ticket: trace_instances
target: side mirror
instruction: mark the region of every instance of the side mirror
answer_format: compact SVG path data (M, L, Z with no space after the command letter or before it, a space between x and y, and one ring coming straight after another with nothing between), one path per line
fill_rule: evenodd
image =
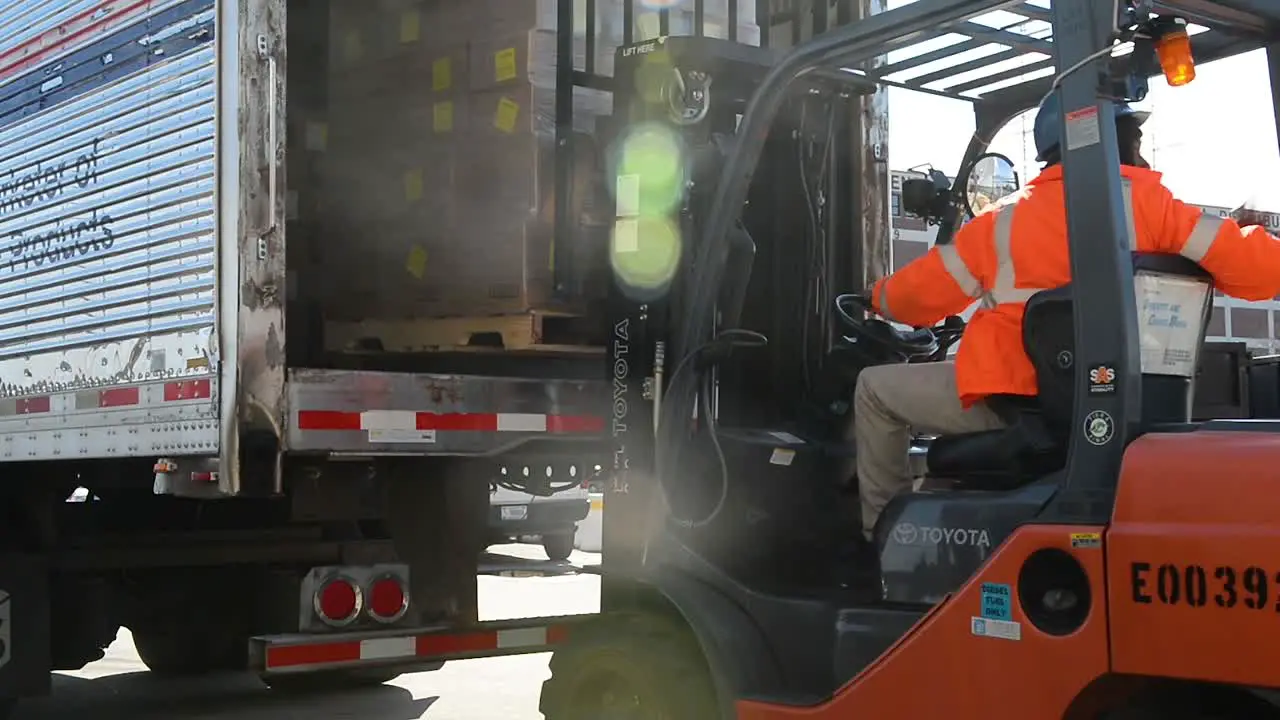
M975 216L991 205L1016 192L1020 187L1019 177L1011 160L1000 153L988 153L978 157L970 167L965 178L965 201L966 209L971 216Z

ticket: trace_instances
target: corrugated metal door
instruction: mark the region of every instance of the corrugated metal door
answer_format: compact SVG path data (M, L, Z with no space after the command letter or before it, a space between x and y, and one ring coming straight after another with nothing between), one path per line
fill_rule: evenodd
M0 0L0 460L208 453L218 449L214 370L216 218L215 110L218 98L215 53L215 0Z

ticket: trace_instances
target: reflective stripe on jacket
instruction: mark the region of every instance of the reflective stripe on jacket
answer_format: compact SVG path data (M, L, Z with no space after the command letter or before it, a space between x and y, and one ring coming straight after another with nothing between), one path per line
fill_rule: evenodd
M1038 291L1068 284L1070 277L1062 167L1056 166L1047 169L1018 193L989 208L960 229L951 244L939 246L873 286L872 297L878 311L887 318L910 325L929 326L962 312L977 300L982 304L970 321L956 358L958 388L965 406L991 394L1036 394L1034 370L1023 348L1021 322L1026 301ZM1136 251L1180 254L1199 263L1213 275L1218 291L1247 300L1269 299L1280 293L1280 243L1260 227L1242 228L1231 219L1211 216L1174 198L1155 171L1122 165L1126 220L1130 245Z

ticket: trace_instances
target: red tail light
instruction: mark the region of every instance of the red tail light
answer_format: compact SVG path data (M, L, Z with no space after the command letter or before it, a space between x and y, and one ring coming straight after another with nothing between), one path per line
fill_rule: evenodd
M375 621L386 624L393 623L403 618L409 607L409 597L403 583L397 578L393 576L386 576L376 580L370 585L368 593L368 613Z
M314 597L314 610L321 620L330 626L339 627L347 625L354 621L361 612L364 601L363 594L355 584L344 578L339 577L330 580L320 587Z

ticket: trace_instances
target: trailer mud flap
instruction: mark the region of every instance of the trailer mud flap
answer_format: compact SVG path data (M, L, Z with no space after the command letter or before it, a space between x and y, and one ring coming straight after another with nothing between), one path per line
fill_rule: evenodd
M24 697L49 694L51 688L50 671L51 664L48 565L45 556L0 552L0 698Z

